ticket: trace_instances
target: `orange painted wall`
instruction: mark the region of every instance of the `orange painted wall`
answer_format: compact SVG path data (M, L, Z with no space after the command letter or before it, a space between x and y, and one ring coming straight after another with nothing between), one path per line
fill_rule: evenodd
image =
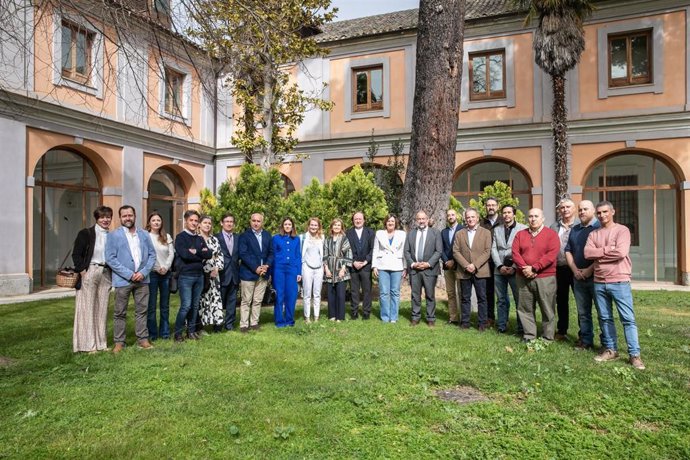
M405 129L406 113L413 109L406 107L405 51L399 50L385 53L363 55L352 57L332 59L330 63L330 97L335 105L330 114L331 135L335 137L356 134L364 135L370 133L373 125L375 125L377 133L397 132ZM361 119L356 119L346 122L344 118L344 106L353 102L345 100L345 73L351 61L358 59L376 58L388 57L390 74L390 99L391 109L389 118L376 117Z
M652 19L659 18L663 19L664 39L664 46L663 69L660 69L664 76L664 92L660 94L648 93L610 97L606 99L598 99L598 79L597 58L608 59L608 56L597 56L597 31L601 24L589 25L585 27L586 39L586 47L579 66L580 96L580 111L585 115L589 112L602 112L639 109L644 110L655 108L674 106L684 106L686 98L686 68L684 64L687 58L687 44L685 35L686 25L685 15L683 11L645 17ZM624 24L629 21L622 20L609 23L610 24ZM635 30L635 26L631 24L631 30Z
M533 101L534 97L534 74L532 44L532 33L524 33L519 35L511 36L514 48L515 107L511 108L503 107L472 109L460 113L460 123L473 123L492 122L504 120L527 119L533 117L534 111ZM480 43L494 40L490 39L469 41L465 43ZM467 87L463 86L462 91L470 91Z
M98 113L110 117L116 117L116 98L114 90L116 87L117 47L105 37L100 46L104 46L103 59L103 66L99 73L103 74L103 99L78 90L67 87L53 85L53 36L54 30L52 9L47 5L41 9L36 11L36 26L34 38L34 76L35 92L56 103L78 107L85 111ZM108 27L103 28L96 19L90 18L91 22L104 31L107 38L115 35L113 28Z

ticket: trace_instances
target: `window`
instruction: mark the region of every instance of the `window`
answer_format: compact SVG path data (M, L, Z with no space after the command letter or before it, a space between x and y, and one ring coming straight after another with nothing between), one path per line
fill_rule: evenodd
M485 160L465 167L455 173L452 188L452 195L467 207L471 199L478 199L480 194L487 185L493 185L496 181L500 181L511 187L514 197L518 199L520 209L525 210L530 208L532 195L531 186L526 172L511 164L498 160Z
M477 53L473 53L469 55L469 67L471 86L470 100L480 100L505 98L506 94L505 87L505 50L496 50L492 51Z
M353 91L354 96L353 107L354 112L370 111L383 109L383 66L376 66L367 68L353 69L353 76L352 81L354 86Z
M652 83L652 73L651 64L652 60L651 45L652 39L651 30L646 30L608 36L609 63L609 87L615 87Z
M183 89L184 79L185 81L185 75L166 66L165 71L165 83L164 106L165 113L176 115L181 114Z
M61 62L62 76L82 84L89 84L91 72L92 51L95 34L86 29L75 24L63 21L61 29Z

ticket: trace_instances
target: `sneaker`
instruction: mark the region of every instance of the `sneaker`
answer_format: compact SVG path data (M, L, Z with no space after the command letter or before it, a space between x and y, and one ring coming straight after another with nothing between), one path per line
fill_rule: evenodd
M643 370L647 368L646 367L639 356L631 356L629 359L629 363L635 368L639 370Z
M618 352L614 350L610 349L606 349L593 358L597 362L606 362L614 360L618 358L619 356Z
M311 322L310 318L305 318L305 324L311 324Z

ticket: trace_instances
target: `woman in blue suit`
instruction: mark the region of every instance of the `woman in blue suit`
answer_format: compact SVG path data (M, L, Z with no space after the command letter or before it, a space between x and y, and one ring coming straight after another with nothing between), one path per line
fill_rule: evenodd
M300 240L296 233L294 223L290 217L283 219L279 233L273 236L272 242L274 258L273 275L273 284L276 294L274 313L276 327L294 326L294 313L298 290L298 283L301 279L301 270L302 266Z

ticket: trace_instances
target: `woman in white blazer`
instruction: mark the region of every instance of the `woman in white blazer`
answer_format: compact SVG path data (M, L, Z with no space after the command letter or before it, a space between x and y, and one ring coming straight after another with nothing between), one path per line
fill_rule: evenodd
M397 323L402 278L406 276L404 254L403 255L406 233L399 229L399 220L395 215L389 214L384 221L384 229L376 231L372 260L373 275L378 278L380 297L380 314L383 322Z

